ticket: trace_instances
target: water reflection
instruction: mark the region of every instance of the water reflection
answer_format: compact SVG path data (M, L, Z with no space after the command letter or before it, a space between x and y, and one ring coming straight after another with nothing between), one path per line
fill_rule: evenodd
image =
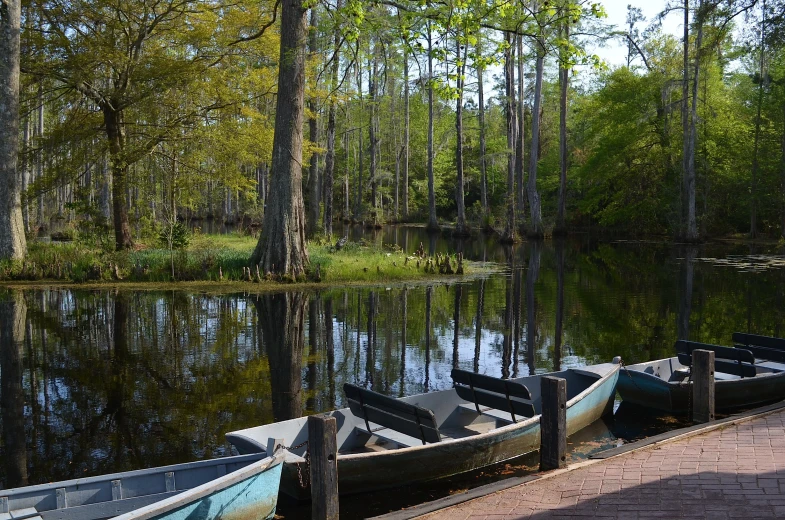
M227 431L343 406L342 384L350 381L397 397L450 387L453 366L505 378L606 361L620 354L628 364L668 356L677 337L727 345L734 330L779 335L785 330L783 305L784 269L740 270L705 260L738 252L731 247L672 248L664 245L594 243L587 239L522 245L506 250L486 241L466 241L462 246L468 257L496 259L510 267L505 274L450 286L438 284L366 288L342 288L313 293L208 295L182 292L127 292L48 289L3 294L0 306L0 387L2 443L0 450L0 484L6 488L23 482L38 483L223 455L230 451L222 436ZM413 232L399 229L398 238L412 249L431 242ZM436 251L453 251L451 239L435 235ZM378 240L391 240L385 229Z
M266 353L269 364L269 371L273 420L280 421L300 417L303 411L302 404L302 368L305 338L304 318L308 297L299 291L250 297L255 307L259 328L259 350ZM316 358L315 343L318 336L315 326L311 333L311 358ZM315 392L316 368L309 363L309 371L314 379L313 388L309 388L309 394ZM314 395L309 395L310 403L315 403ZM316 308L313 301L312 308Z
M2 432L4 448L2 460L4 461L5 479L9 486L22 486L28 483L24 406L25 402L23 383L23 352L25 344L25 336L27 308L22 293L3 290L0 294L0 372L2 376L0 388L0 401L3 419Z

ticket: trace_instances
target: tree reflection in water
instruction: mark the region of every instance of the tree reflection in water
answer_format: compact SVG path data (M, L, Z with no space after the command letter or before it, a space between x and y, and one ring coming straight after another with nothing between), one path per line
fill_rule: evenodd
M510 272L447 287L439 284L323 290L319 295L301 293L211 295L183 292L46 289L4 294L0 378L1 417L0 478L4 486L23 481L26 469L31 484L229 454L224 432L344 406L343 382L372 385L375 390L399 396L452 387L449 372L452 366L504 377L608 361L618 354L628 363L670 356L675 339L685 333L693 340L727 344L735 330L775 335L785 330L785 313L782 308L785 269L741 270L708 262L704 259L748 252L703 244L693 251L656 244L619 244L579 241L524 243L506 252L483 240L461 244L468 258L487 258L515 266ZM442 236L425 237L400 230L399 237L415 248L422 242L444 252L451 243Z

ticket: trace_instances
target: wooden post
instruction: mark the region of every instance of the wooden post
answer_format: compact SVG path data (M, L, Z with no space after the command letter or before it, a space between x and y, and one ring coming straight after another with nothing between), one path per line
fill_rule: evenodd
M312 520L337 520L339 516L339 511L337 469L337 427L335 418L322 415L313 415L308 417L308 432L310 459L310 471L312 510Z
M692 351L692 381L693 421L697 423L704 423L714 420L715 416L715 402L714 371L715 353L712 351L697 349Z
M540 421L541 429L540 464L540 470L548 470L566 467L566 417L567 383L565 379L544 375L541 379L541 405L542 413Z

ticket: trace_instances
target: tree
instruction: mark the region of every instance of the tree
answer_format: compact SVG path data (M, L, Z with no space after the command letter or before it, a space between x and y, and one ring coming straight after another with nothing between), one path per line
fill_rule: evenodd
M262 232L250 262L260 266L263 271L294 277L303 276L309 261L305 237L305 218L302 188L302 167L305 67L307 19L303 0L281 0L281 38L278 83L279 89L277 98L270 192L270 200L263 222Z
M22 259L26 254L26 241L20 196L21 176L18 169L19 137L20 54L21 0L4 0L0 7L0 259Z

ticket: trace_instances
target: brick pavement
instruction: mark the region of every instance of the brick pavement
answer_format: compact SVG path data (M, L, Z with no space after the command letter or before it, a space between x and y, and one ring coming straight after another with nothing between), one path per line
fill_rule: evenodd
M636 520L654 518L716 519L741 518L785 518L785 411L783 411L684 439L649 447L560 473L501 491L420 517L427 520L448 519L452 520L511 519L611 518Z

